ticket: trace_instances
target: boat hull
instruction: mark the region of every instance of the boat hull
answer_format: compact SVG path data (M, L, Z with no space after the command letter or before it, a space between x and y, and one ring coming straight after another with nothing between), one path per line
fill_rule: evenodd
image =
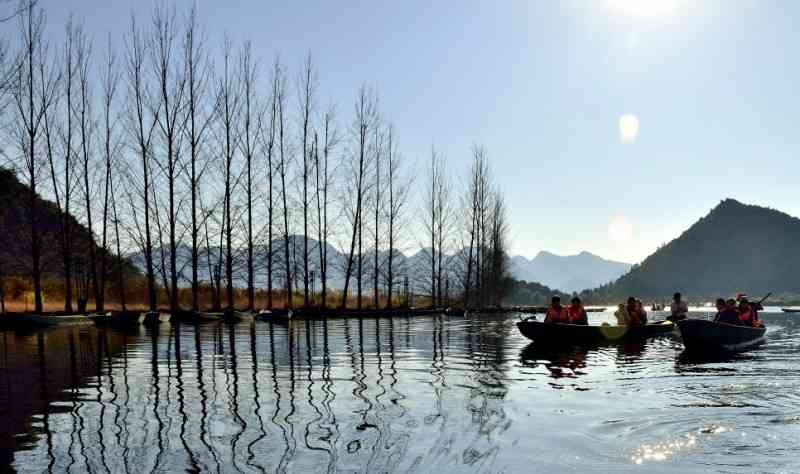
M546 323L535 321L525 320L517 323L518 328L525 337L541 343L554 344L596 344L613 343L669 335L674 330L674 325L670 322L661 322L649 324L642 326L590 326Z
M688 319L677 322L683 343L687 351L698 353L731 352L740 352L761 344L765 341L766 327L755 328L695 319Z

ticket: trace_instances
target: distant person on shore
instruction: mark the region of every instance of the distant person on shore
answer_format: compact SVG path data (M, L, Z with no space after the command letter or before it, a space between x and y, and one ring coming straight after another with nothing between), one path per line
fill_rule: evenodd
M587 313L582 304L581 300L577 297L573 297L571 301L571 306L567 309L570 323L577 325L588 325L588 317Z
M735 325L740 325L739 314L735 306L735 301L731 299L726 302L723 298L718 298L716 301L717 314L715 315L714 322Z
M566 308L561 305L560 296L553 296L551 299L551 303L546 313L544 323L556 323L569 324L570 322L569 314Z
M673 297L673 301L671 305L671 314L667 319L673 322L676 322L687 318L688 312L688 306L686 302L682 300L682 296L680 292L676 292Z

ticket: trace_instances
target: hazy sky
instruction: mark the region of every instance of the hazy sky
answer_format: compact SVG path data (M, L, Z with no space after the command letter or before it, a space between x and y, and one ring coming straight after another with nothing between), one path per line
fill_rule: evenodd
M415 1L393 2L223 0L197 0L201 19L216 47L226 31L235 40L250 38L266 66L278 52L295 70L310 50L319 68L321 97L338 102L343 117L349 118L356 89L364 82L378 85L382 109L395 124L406 156L425 159L432 143L448 157L454 174L466 172L472 142L485 143L511 211L513 253L532 256L542 249L565 254L587 249L602 256L635 263L674 237L727 196L800 215L798 119L800 108L798 57L800 2L758 1L605 0L565 1ZM70 10L83 19L98 43L110 32L120 37L132 11L148 16L152 3L147 0L40 0L47 11L50 30L60 33ZM178 8L188 7L190 1L173 1ZM626 113L625 126L621 137L620 120Z

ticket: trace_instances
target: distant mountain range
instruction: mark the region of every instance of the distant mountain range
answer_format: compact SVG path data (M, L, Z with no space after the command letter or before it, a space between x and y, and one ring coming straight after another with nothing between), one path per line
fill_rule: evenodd
M800 219L776 210L742 203L732 199L726 199L674 240L658 250L615 282L585 294L593 298L605 300L619 300L629 294L644 298L666 298L676 291L680 291L690 298L709 300L719 296L727 297L741 291L758 297L770 291L779 298L800 293Z
M545 251L541 251L532 259L528 259L522 256L511 257L511 273L514 278L530 282L538 282L550 288L556 289L569 293L597 287L612 282L630 270L631 264L604 259L591 253L585 251L575 255L561 256Z

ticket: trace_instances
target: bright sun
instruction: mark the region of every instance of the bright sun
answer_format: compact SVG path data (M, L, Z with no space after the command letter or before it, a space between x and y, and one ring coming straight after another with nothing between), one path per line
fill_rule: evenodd
M681 0L607 0L609 7L614 11L635 17L643 17L652 18L669 16L673 14Z

